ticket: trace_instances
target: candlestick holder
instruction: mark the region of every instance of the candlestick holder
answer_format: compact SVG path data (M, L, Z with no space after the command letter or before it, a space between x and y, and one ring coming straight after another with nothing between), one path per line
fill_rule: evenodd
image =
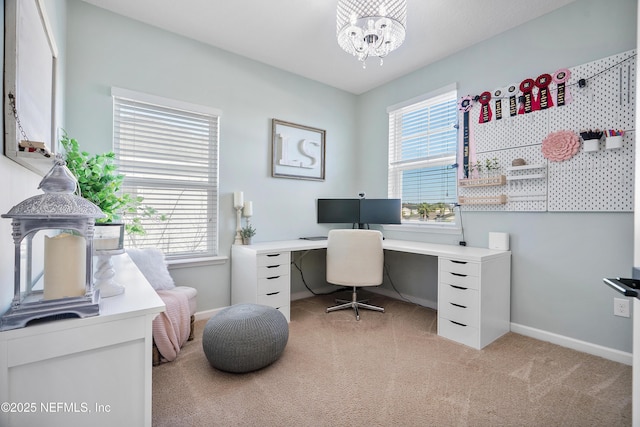
M243 243L241 230L242 226L241 222L242 206L235 206L236 212L236 232L234 244L237 244L242 245Z
M110 249L94 250L97 260L96 271L94 275L94 287L100 290L100 296L106 298L122 294L125 290L124 286L115 281L115 277L116 273L112 261L112 256L121 254L125 252L121 247L120 249Z

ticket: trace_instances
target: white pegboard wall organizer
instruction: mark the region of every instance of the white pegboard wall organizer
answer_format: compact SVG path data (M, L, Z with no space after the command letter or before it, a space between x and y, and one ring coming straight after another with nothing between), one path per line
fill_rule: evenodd
M488 123L478 123L481 112L481 104L475 101L470 111L470 132L475 148L474 159L482 164L488 159L497 159L501 173L507 177L504 185L483 186L459 185L460 201L465 210L544 211L605 211L616 212L633 210L633 199L635 132L636 51L632 50L568 69L571 77L564 85L572 101L565 105L551 107L511 117L505 105L508 100L502 99L502 119L496 120L495 116ZM624 129L621 148L607 150L604 137L600 142L597 151L585 152L581 146L576 155L562 162L549 161L542 155L541 144L548 134L562 130L580 131L591 129ZM518 158L525 159L526 167L512 168L512 161ZM549 87L554 102L558 86L553 82ZM482 203L482 200L506 200L504 204ZM584 80L585 86L579 87L578 80ZM495 100L489 104L494 109Z

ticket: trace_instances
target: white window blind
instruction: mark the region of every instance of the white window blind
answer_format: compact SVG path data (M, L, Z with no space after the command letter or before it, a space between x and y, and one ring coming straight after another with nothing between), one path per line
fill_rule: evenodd
M389 108L389 155L388 178L389 198L402 198L403 222L438 225L455 224L454 204L457 198L457 173L456 166L457 144L457 93L454 87L448 87L433 95L428 95L401 105Z
M112 92L114 109L114 149L120 172L124 174L123 191L135 197L143 197L142 204L155 210L154 214L142 217L142 222L146 235L127 235L128 247L156 247L162 249L168 259L195 259L217 255L218 194L218 159L219 111L209 108L114 88Z

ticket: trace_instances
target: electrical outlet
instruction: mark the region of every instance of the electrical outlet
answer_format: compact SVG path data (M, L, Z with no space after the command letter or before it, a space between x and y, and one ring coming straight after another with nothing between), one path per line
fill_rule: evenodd
M629 300L627 299L618 298L614 298L614 315L624 317L630 317L630 309Z

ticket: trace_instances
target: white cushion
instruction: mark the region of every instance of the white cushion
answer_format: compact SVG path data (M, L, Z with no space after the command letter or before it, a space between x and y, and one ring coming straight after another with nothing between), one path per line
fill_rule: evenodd
M139 269L155 290L169 290L175 288L175 283L168 271L163 252L156 248L149 248L139 249L131 248L126 251Z

